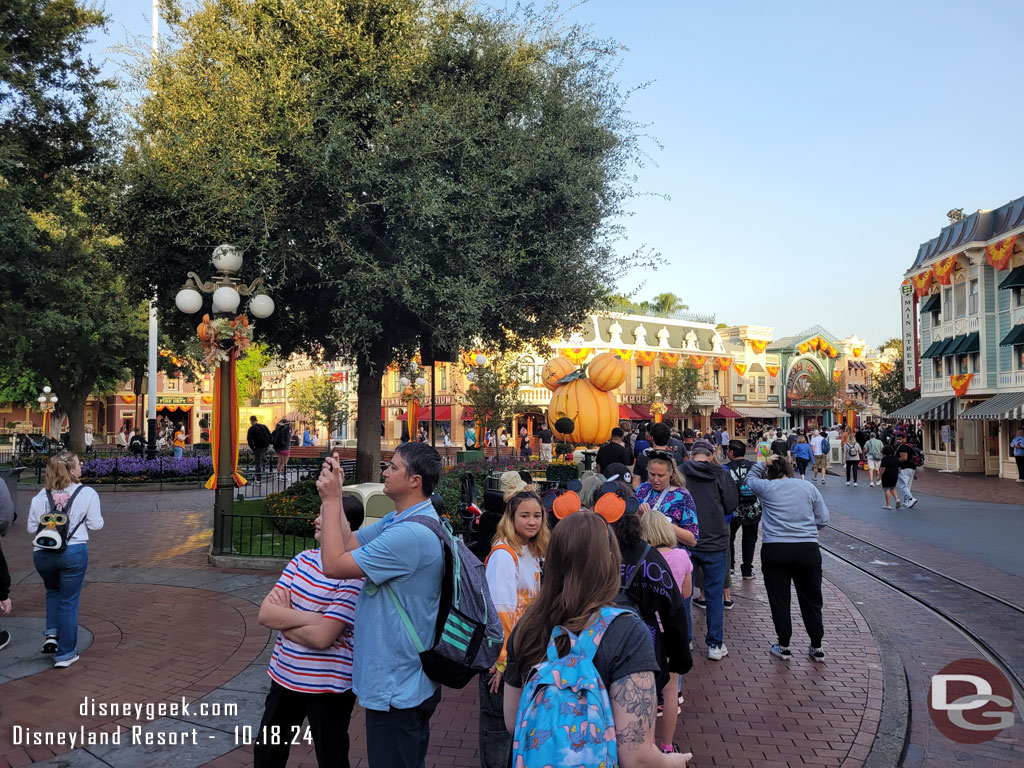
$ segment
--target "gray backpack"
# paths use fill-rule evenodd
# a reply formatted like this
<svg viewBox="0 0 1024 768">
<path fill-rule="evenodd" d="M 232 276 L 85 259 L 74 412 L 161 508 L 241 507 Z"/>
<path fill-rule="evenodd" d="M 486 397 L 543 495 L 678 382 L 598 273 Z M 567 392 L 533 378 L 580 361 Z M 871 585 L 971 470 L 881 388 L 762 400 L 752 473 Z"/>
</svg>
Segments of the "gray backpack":
<svg viewBox="0 0 1024 768">
<path fill-rule="evenodd" d="M 439 684 L 454 688 L 462 688 L 478 674 L 491 669 L 497 660 L 504 641 L 503 629 L 489 594 L 484 566 L 462 540 L 455 538 L 449 525 L 427 516 L 414 516 L 405 521 L 419 523 L 431 530 L 442 542 L 444 559 L 440 598 L 433 646 L 425 649 L 398 597 L 388 583 L 384 585 L 419 656 L 426 676 Z"/>
</svg>

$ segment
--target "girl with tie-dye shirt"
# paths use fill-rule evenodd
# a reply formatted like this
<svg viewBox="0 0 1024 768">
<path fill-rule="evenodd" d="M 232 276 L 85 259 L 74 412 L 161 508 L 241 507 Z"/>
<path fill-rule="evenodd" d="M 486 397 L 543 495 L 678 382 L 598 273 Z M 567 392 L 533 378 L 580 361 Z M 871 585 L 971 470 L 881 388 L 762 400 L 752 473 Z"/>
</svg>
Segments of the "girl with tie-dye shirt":
<svg viewBox="0 0 1024 768">
<path fill-rule="evenodd" d="M 515 494 L 508 502 L 486 561 L 486 576 L 491 597 L 502 624 L 506 643 L 514 627 L 540 589 L 543 558 L 547 548 L 549 533 L 540 496 L 533 490 L 524 490 Z M 506 649 L 504 645 L 493 670 L 480 676 L 480 752 L 485 768 L 505 768 L 511 748 L 511 737 L 505 727 L 502 702 L 504 694 L 502 678 L 506 662 Z"/>
</svg>

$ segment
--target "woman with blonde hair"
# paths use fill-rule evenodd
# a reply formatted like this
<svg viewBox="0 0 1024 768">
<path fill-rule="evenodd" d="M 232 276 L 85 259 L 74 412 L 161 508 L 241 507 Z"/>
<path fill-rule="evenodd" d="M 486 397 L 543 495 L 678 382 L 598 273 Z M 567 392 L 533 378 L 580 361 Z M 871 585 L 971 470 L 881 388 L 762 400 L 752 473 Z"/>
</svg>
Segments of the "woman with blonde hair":
<svg viewBox="0 0 1024 768">
<path fill-rule="evenodd" d="M 101 530 L 104 523 L 101 513 L 99 496 L 95 490 L 80 483 L 82 469 L 78 456 L 64 450 L 50 459 L 45 471 L 45 487 L 32 499 L 27 524 L 28 532 L 34 536 L 34 565 L 41 577 L 46 591 L 46 629 L 42 653 L 54 653 L 54 668 L 68 667 L 79 659 L 77 647 L 77 634 L 80 597 L 88 561 L 88 530 Z M 46 537 L 37 536 L 44 531 L 50 532 Z M 66 544 L 57 541 L 66 537 Z M 40 546 L 49 542 L 52 546 Z"/>
<path fill-rule="evenodd" d="M 542 563 L 548 545 L 549 533 L 541 498 L 533 488 L 520 479 L 516 484 L 510 476 L 508 485 L 518 489 L 506 499 L 506 510 L 497 526 L 490 553 L 486 559 L 486 575 L 489 591 L 503 628 L 506 643 L 513 629 L 540 589 Z M 502 678 L 506 664 L 506 652 L 504 647 L 490 672 L 481 674 L 479 682 L 480 704 L 479 730 L 481 763 L 484 768 L 506 768 L 511 747 L 511 738 L 504 727 Z"/>
<path fill-rule="evenodd" d="M 648 628 L 636 613 L 628 610 L 610 611 L 620 590 L 621 559 L 617 539 L 601 516 L 582 508 L 562 519 L 552 532 L 545 565 L 544 582 L 539 593 L 516 626 L 507 643 L 504 700 L 505 725 L 509 733 L 515 733 L 522 690 L 536 665 L 548 658 L 548 647 L 556 627 L 562 627 L 580 638 L 590 630 L 599 646 L 592 659 L 611 704 L 618 763 L 624 768 L 685 766 L 692 754 L 662 754 L 654 744 L 657 697 L 655 677 L 659 670 Z M 570 650 L 569 638 L 564 634 L 553 643 L 561 656 Z"/>
</svg>

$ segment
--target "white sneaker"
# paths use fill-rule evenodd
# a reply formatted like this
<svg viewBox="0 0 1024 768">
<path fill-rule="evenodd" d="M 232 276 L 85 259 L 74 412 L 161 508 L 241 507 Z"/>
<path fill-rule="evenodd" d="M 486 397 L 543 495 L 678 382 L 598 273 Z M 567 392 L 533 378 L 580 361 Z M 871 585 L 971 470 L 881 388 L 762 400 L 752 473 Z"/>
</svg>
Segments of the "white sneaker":
<svg viewBox="0 0 1024 768">
<path fill-rule="evenodd" d="M 850 486 L 850 481 L 846 481 L 846 486 Z"/>
<path fill-rule="evenodd" d="M 857 487 L 857 482 L 854 482 L 853 485 L 855 487 Z"/>
<path fill-rule="evenodd" d="M 80 656 L 77 654 L 70 658 L 55 662 L 53 666 L 56 668 L 64 668 L 68 667 L 79 660 Z"/>
<path fill-rule="evenodd" d="M 873 488 L 875 485 L 872 481 L 869 486 Z"/>
<path fill-rule="evenodd" d="M 723 644 L 710 646 L 708 649 L 708 658 L 712 660 L 719 661 L 727 655 L 728 655 L 728 650 L 724 643 Z"/>
</svg>

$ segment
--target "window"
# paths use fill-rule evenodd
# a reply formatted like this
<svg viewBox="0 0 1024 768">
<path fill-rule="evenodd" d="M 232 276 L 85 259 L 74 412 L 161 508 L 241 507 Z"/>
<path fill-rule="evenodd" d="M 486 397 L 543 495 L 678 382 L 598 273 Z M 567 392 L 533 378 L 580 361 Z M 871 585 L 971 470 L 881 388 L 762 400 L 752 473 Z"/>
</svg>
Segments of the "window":
<svg viewBox="0 0 1024 768">
<path fill-rule="evenodd" d="M 775 395 L 776 389 L 776 385 L 773 381 L 769 383 L 768 388 L 768 394 L 771 395 Z"/>
<path fill-rule="evenodd" d="M 643 389 L 644 385 L 644 370 L 645 370 L 643 366 L 638 365 L 636 369 L 637 370 L 636 383 L 636 389 L 639 390 Z"/>
<path fill-rule="evenodd" d="M 720 371 L 715 369 L 714 374 L 714 387 L 717 391 L 720 387 Z"/>
<path fill-rule="evenodd" d="M 946 375 L 953 375 L 955 372 L 954 368 L 955 360 L 954 356 L 947 356 L 943 359 L 945 360 Z"/>
<path fill-rule="evenodd" d="M 742 394 L 744 390 L 744 384 L 743 379 L 737 376 L 735 386 L 735 390 L 737 394 Z"/>
<path fill-rule="evenodd" d="M 966 315 L 966 284 L 962 282 L 954 285 L 954 306 L 955 316 L 957 319 L 962 318 Z"/>
<path fill-rule="evenodd" d="M 176 392 L 180 391 L 180 379 L 167 377 L 166 380 L 166 391 L 171 392 Z"/>
<path fill-rule="evenodd" d="M 968 284 L 968 315 L 974 315 L 978 313 L 979 283 L 978 279 L 971 279 Z"/>
<path fill-rule="evenodd" d="M 751 376 L 748 380 L 748 390 L 749 394 L 754 394 L 755 390 L 755 377 Z"/>
<path fill-rule="evenodd" d="M 944 287 L 942 295 L 942 304 L 941 308 L 942 312 L 942 318 L 944 322 L 952 319 L 952 312 L 953 306 L 952 295 L 953 291 L 952 287 Z"/>
<path fill-rule="evenodd" d="M 932 360 L 933 366 L 933 379 L 942 379 L 942 358 L 935 358 Z"/>
<path fill-rule="evenodd" d="M 438 381 L 439 388 L 442 390 L 447 390 L 447 366 L 443 365 L 437 369 Z"/>
<path fill-rule="evenodd" d="M 765 394 L 765 376 L 758 376 L 758 392 L 761 396 Z"/>
<path fill-rule="evenodd" d="M 969 369 L 969 355 L 956 355 L 956 360 L 957 374 L 966 374 L 971 372 Z"/>
<path fill-rule="evenodd" d="M 1014 307 L 1024 306 L 1024 287 L 1016 287 L 1012 289 L 1012 303 Z"/>
<path fill-rule="evenodd" d="M 1018 344 L 1013 347 L 1017 370 L 1024 370 L 1024 344 Z"/>
</svg>

